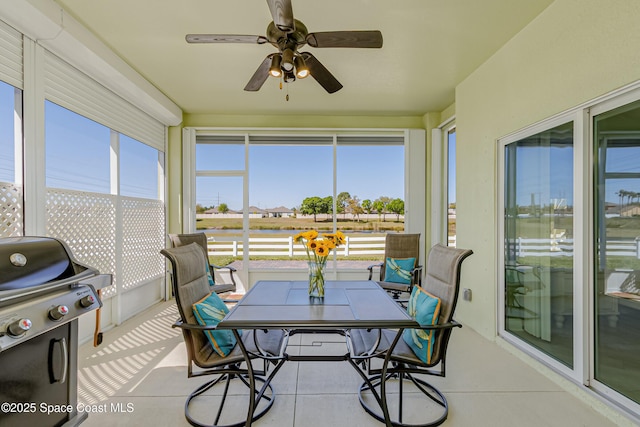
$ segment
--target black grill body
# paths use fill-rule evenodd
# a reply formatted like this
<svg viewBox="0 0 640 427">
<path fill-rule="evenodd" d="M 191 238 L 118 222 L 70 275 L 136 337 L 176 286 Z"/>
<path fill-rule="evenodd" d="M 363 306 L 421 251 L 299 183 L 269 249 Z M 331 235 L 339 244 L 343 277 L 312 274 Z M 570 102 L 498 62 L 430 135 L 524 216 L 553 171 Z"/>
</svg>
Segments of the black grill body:
<svg viewBox="0 0 640 427">
<path fill-rule="evenodd" d="M 78 317 L 102 307 L 102 303 L 96 290 L 111 285 L 111 275 L 100 274 L 97 270 L 75 260 L 67 245 L 61 240 L 44 237 L 14 237 L 0 239 L 0 403 L 5 405 L 0 413 L 0 426 L 74 426 L 80 424 L 88 415 L 77 411 L 77 387 Z"/>
</svg>

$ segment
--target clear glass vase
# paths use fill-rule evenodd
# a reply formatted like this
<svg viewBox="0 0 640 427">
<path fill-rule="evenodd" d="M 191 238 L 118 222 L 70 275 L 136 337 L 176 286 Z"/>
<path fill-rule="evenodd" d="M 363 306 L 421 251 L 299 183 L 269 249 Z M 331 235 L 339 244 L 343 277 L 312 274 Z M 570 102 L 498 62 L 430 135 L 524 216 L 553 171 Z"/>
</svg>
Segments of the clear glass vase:
<svg viewBox="0 0 640 427">
<path fill-rule="evenodd" d="M 308 262 L 309 270 L 309 297 L 315 297 L 320 298 L 324 297 L 325 269 L 326 264 L 310 261 Z"/>
</svg>

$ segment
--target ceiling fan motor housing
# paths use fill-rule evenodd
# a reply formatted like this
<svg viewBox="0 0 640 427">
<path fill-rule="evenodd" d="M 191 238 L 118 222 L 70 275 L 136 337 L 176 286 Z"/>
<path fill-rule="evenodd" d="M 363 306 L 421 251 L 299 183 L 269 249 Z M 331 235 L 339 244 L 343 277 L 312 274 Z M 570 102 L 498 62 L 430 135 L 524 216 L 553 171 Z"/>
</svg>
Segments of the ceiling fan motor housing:
<svg viewBox="0 0 640 427">
<path fill-rule="evenodd" d="M 295 21 L 295 27 L 294 31 L 288 33 L 278 29 L 274 22 L 270 23 L 267 28 L 266 33 L 269 42 L 282 51 L 289 48 L 295 52 L 297 48 L 305 44 L 308 31 L 305 25 L 300 21 L 296 19 Z"/>
</svg>

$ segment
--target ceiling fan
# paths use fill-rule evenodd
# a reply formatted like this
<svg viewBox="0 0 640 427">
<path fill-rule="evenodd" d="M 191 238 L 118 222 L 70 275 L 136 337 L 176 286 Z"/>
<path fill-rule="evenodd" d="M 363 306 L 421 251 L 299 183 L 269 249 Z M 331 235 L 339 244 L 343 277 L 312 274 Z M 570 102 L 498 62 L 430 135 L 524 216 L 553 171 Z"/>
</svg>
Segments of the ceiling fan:
<svg viewBox="0 0 640 427">
<path fill-rule="evenodd" d="M 266 36 L 218 34 L 186 34 L 186 42 L 191 43 L 241 43 L 262 44 L 269 43 L 276 47 L 278 51 L 267 56 L 255 72 L 245 87 L 244 91 L 258 91 L 269 76 L 280 78 L 287 83 L 292 82 L 299 78 L 304 78 L 310 75 L 329 93 L 333 93 L 344 87 L 310 52 L 300 52 L 299 49 L 306 45 L 316 48 L 381 48 L 383 43 L 381 31 L 349 31 L 309 32 L 302 22 L 294 18 L 292 9 L 291 0 L 267 0 L 273 20 L 267 27 Z"/>
</svg>

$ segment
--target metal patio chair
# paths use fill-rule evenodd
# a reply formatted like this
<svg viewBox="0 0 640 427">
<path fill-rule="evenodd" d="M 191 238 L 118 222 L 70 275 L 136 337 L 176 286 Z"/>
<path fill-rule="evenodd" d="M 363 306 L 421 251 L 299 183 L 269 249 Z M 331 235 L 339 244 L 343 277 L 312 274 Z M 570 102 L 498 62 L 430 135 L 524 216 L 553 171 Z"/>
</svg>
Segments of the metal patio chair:
<svg viewBox="0 0 640 427">
<path fill-rule="evenodd" d="M 211 287 L 211 290 L 217 293 L 235 292 L 237 288 L 234 276 L 236 269 L 229 266 L 218 266 L 210 263 L 208 253 L 208 247 L 207 238 L 205 233 L 200 232 L 198 233 L 168 234 L 173 248 L 190 244 L 195 242 L 204 250 L 207 266 L 210 276 L 209 283 Z M 230 283 L 220 283 L 220 281 L 215 279 L 222 279 L 220 274 L 216 275 L 216 270 L 228 270 Z"/>
<path fill-rule="evenodd" d="M 195 389 L 187 398 L 184 411 L 186 419 L 191 425 L 201 427 L 210 426 L 243 427 L 251 412 L 251 419 L 256 420 L 265 414 L 273 404 L 275 397 L 270 381 L 284 362 L 284 352 L 289 336 L 282 330 L 257 331 L 251 330 L 242 330 L 240 338 L 251 360 L 264 360 L 263 369 L 248 368 L 240 345 L 236 341 L 226 356 L 221 356 L 214 348 L 204 332 L 216 330 L 216 325 L 199 325 L 192 306 L 210 295 L 217 295 L 210 291 L 201 247 L 196 242 L 188 245 L 162 250 L 161 253 L 170 261 L 172 269 L 172 287 L 180 317 L 173 327 L 181 329 L 186 346 L 188 361 L 187 374 L 189 378 L 207 375 L 215 375 L 214 379 L 207 381 Z M 255 387 L 256 393 L 254 397 L 255 406 L 251 407 L 251 398 L 247 392 L 249 403 L 247 413 L 244 419 L 238 420 L 238 414 L 233 408 L 223 411 L 232 379 L 245 385 L 250 391 L 252 382 L 257 381 L 262 387 Z M 216 408 L 212 423 L 200 421 L 203 417 L 194 415 L 191 406 L 192 401 L 198 397 L 214 401 L 219 400 L 217 405 L 199 405 L 200 408 Z M 217 385 L 225 386 L 222 395 L 203 394 Z"/>
<path fill-rule="evenodd" d="M 393 403 L 394 411 L 390 411 L 392 425 L 397 427 L 436 426 L 442 424 L 448 416 L 448 403 L 443 393 L 419 376 L 426 375 L 445 377 L 445 366 L 448 343 L 453 329 L 462 325 L 454 321 L 453 317 L 459 292 L 461 263 L 474 252 L 470 250 L 458 249 L 437 244 L 429 252 L 423 290 L 440 299 L 439 315 L 433 325 L 422 324 L 421 330 L 427 332 L 434 331 L 433 350 L 428 363 L 424 362 L 395 330 L 368 330 L 352 330 L 350 334 L 352 353 L 359 357 L 371 354 L 374 359 L 384 358 L 389 348 L 393 348 L 386 377 L 381 379 L 381 368 L 373 369 L 371 359 L 363 359 L 363 369 L 366 369 L 376 393 L 388 397 L 397 397 L 398 401 Z M 366 411 L 379 421 L 384 422 L 381 408 L 372 399 L 370 386 L 366 382 L 361 385 L 359 392 L 361 404 Z M 417 391 L 422 393 L 427 399 L 421 401 L 420 411 L 405 412 L 405 386 L 412 383 Z M 413 416 L 417 413 L 421 421 L 417 424 L 405 424 L 403 420 L 407 414 Z M 389 386 L 394 381 L 398 387 L 389 392 Z M 429 412 L 438 410 L 435 416 Z M 430 402 L 430 406 L 422 402 Z M 414 398 L 416 393 L 410 393 Z M 422 292 L 416 288 L 415 292 Z"/>
<path fill-rule="evenodd" d="M 391 293 L 394 299 L 398 299 L 403 292 L 410 293 L 413 286 L 421 284 L 422 276 L 422 266 L 419 265 L 420 243 L 420 234 L 395 234 L 391 233 L 386 235 L 385 240 L 385 245 L 384 262 L 372 265 L 368 267 L 369 273 L 369 280 L 375 280 L 384 289 Z M 388 260 L 405 260 L 410 258 L 414 258 L 413 266 L 412 264 L 408 271 L 408 276 L 404 273 L 403 280 L 397 275 L 388 274 L 393 267 L 389 265 Z M 374 272 L 377 268 L 379 271 L 374 279 Z"/>
</svg>

